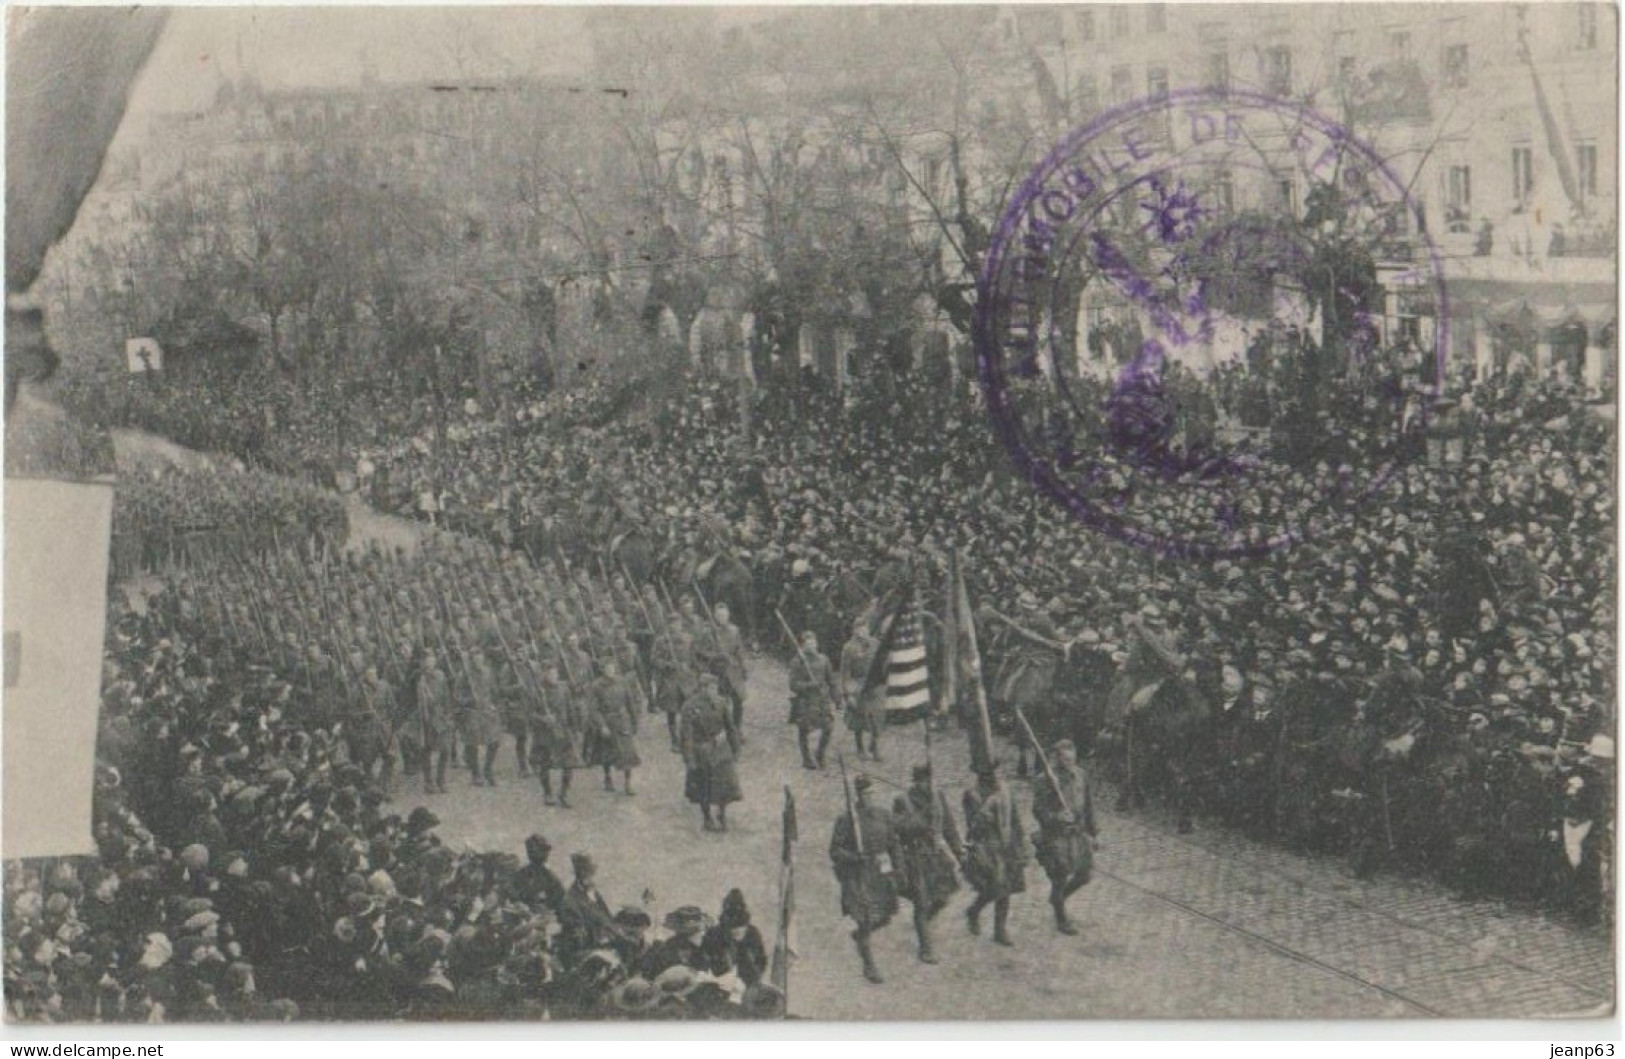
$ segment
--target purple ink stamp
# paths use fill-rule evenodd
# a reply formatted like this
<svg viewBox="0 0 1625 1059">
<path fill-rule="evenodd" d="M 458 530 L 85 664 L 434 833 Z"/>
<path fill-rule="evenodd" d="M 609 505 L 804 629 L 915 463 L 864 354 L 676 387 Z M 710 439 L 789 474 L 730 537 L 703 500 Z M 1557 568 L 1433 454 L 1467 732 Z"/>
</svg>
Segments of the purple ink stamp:
<svg viewBox="0 0 1625 1059">
<path fill-rule="evenodd" d="M 1330 533 L 1392 482 L 1423 442 L 1430 409 L 1443 384 L 1449 310 L 1441 263 L 1421 209 L 1395 167 L 1349 130 L 1305 106 L 1248 92 L 1184 91 L 1116 107 L 1071 134 L 1036 168 L 1012 199 L 994 235 L 980 278 L 976 335 L 980 379 L 997 434 L 1024 475 L 1086 524 L 1125 542 L 1196 560 L 1258 556 Z"/>
</svg>

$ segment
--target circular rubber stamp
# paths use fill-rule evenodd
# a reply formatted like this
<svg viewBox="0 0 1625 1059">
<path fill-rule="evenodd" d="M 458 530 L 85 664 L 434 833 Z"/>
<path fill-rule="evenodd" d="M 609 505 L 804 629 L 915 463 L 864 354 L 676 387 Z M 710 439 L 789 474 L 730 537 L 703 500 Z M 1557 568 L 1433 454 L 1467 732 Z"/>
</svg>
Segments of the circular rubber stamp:
<svg viewBox="0 0 1625 1059">
<path fill-rule="evenodd" d="M 1185 91 L 1122 105 L 1073 132 L 1045 158 L 1014 195 L 994 234 L 980 280 L 975 334 L 981 383 L 996 432 L 1028 480 L 1088 525 L 1128 543 L 1194 559 L 1257 556 L 1332 532 L 1386 485 L 1422 442 L 1448 350 L 1448 302 L 1439 255 L 1426 233 L 1426 218 L 1395 166 L 1341 125 L 1302 105 L 1246 92 Z"/>
</svg>

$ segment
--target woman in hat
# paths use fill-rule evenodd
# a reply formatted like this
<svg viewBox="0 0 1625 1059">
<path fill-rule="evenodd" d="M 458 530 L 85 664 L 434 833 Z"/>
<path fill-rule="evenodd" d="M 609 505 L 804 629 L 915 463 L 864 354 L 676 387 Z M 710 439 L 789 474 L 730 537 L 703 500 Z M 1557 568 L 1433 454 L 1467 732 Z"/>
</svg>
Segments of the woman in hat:
<svg viewBox="0 0 1625 1059">
<path fill-rule="evenodd" d="M 702 943 L 708 971 L 719 976 L 733 972 L 748 987 L 760 983 L 768 965 L 765 943 L 760 931 L 753 923 L 741 890 L 734 888 L 725 896 L 719 921 L 705 933 Z"/>
<path fill-rule="evenodd" d="M 702 939 L 710 923 L 704 912 L 697 906 L 684 906 L 669 913 L 662 924 L 670 935 L 652 947 L 637 969 L 646 976 L 656 980 L 670 968 L 680 966 L 699 972 L 709 970 L 709 961 L 702 947 Z"/>
</svg>

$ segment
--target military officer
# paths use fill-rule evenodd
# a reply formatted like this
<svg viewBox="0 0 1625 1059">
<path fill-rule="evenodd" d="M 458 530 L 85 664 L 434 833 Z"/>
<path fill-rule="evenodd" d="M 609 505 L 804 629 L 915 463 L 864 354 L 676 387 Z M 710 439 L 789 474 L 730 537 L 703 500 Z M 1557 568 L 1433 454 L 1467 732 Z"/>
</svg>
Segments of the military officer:
<svg viewBox="0 0 1625 1059">
<path fill-rule="evenodd" d="M 732 714 L 718 687 L 715 674 L 704 673 L 699 676 L 699 690 L 685 702 L 680 725 L 680 748 L 685 766 L 685 798 L 701 807 L 704 830 L 727 831 L 726 806 L 742 798 L 735 762 L 740 748 L 739 736 L 732 723 Z M 717 810 L 717 820 L 713 824 L 712 807 Z"/>
</svg>

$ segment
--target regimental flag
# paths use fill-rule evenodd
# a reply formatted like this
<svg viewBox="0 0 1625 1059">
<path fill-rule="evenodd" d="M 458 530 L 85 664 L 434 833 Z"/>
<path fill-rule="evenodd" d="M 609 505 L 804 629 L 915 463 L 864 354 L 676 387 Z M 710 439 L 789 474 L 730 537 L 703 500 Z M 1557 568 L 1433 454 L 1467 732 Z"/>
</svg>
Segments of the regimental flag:
<svg viewBox="0 0 1625 1059">
<path fill-rule="evenodd" d="M 769 973 L 771 982 L 784 996 L 788 1006 L 789 990 L 789 967 L 795 957 L 796 938 L 794 924 L 795 899 L 794 890 L 794 845 L 798 838 L 798 827 L 795 800 L 787 785 L 784 790 L 784 805 L 782 819 L 781 869 L 779 882 L 778 925 Z"/>
</svg>

